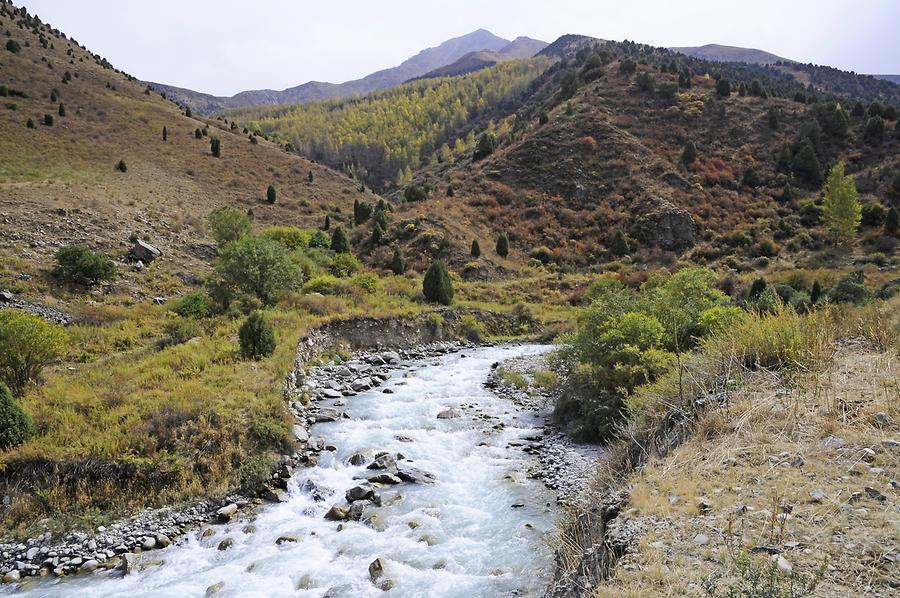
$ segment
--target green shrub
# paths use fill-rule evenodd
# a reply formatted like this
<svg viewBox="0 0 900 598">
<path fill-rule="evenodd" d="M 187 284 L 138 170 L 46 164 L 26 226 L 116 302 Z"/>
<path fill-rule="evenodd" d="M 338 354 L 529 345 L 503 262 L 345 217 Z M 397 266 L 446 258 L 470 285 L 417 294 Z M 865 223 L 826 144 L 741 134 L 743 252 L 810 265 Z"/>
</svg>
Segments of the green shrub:
<svg viewBox="0 0 900 598">
<path fill-rule="evenodd" d="M 35 434 L 35 427 L 31 418 L 25 413 L 14 399 L 11 392 L 4 384 L 0 383 L 0 450 L 4 450 L 18 446 L 23 443 Z"/>
<path fill-rule="evenodd" d="M 183 317 L 198 319 L 209 317 L 212 312 L 208 297 L 202 293 L 196 292 L 185 295 L 181 298 L 173 309 L 175 313 Z"/>
<path fill-rule="evenodd" d="M 123 173 L 127 172 L 127 165 L 125 161 L 121 160 L 117 163 L 116 168 L 117 170 Z"/>
<path fill-rule="evenodd" d="M 13 40 L 8 40 L 5 46 L 7 51 L 15 54 L 21 51 L 21 45 L 17 41 Z"/>
<path fill-rule="evenodd" d="M 44 367 L 54 362 L 63 356 L 65 349 L 67 336 L 60 326 L 52 324 L 33 314 L 12 309 L 1 309 L 0 314 L 0 380 L 7 385 L 16 396 L 21 396 L 28 384 L 38 381 Z"/>
<path fill-rule="evenodd" d="M 279 243 L 288 249 L 293 250 L 309 247 L 313 236 L 312 232 L 289 226 L 270 226 L 262 231 L 261 236 Z"/>
<path fill-rule="evenodd" d="M 254 311 L 242 325 L 239 330 L 240 353 L 244 359 L 258 359 L 272 355 L 276 347 L 276 340 L 272 327 L 260 312 Z"/>
<path fill-rule="evenodd" d="M 277 196 L 276 190 L 274 186 L 270 184 L 267 189 L 267 201 L 269 204 L 273 204 L 276 202 Z"/>
<path fill-rule="evenodd" d="M 399 244 L 395 243 L 393 246 L 393 251 L 390 266 L 391 271 L 396 275 L 400 275 L 404 273 L 406 269 L 406 262 L 401 248 Z"/>
<path fill-rule="evenodd" d="M 484 324 L 471 314 L 463 314 L 459 320 L 460 332 L 463 338 L 474 343 L 482 343 L 486 332 Z"/>
<path fill-rule="evenodd" d="M 303 287 L 303 293 L 316 293 L 324 295 L 335 295 L 340 293 L 341 287 L 341 280 L 334 276 L 329 274 L 325 274 L 316 276 L 308 281 Z"/>
<path fill-rule="evenodd" d="M 496 145 L 496 139 L 493 133 L 485 132 L 479 136 L 476 147 L 473 153 L 473 160 L 480 160 L 492 154 Z"/>
<path fill-rule="evenodd" d="M 696 147 L 692 140 L 688 140 L 685 144 L 682 153 L 681 158 L 682 164 L 689 165 L 696 161 L 698 155 Z"/>
<path fill-rule="evenodd" d="M 481 254 L 480 246 L 477 239 L 473 239 L 470 250 L 470 256 L 474 258 L 479 258 Z"/>
<path fill-rule="evenodd" d="M 362 269 L 362 263 L 353 255 L 349 253 L 337 253 L 332 259 L 328 269 L 335 276 L 346 278 L 351 276 Z"/>
<path fill-rule="evenodd" d="M 170 320 L 164 324 L 164 329 L 165 335 L 161 340 L 159 344 L 161 348 L 182 344 L 200 335 L 200 329 L 196 321 L 192 319 L 184 317 L 179 317 Z"/>
<path fill-rule="evenodd" d="M 302 273 L 298 265 L 291 260 L 285 247 L 269 239 L 247 236 L 225 246 L 215 261 L 213 275 L 211 279 L 212 295 L 226 307 L 230 300 L 242 294 L 257 298 L 265 305 L 274 304 L 282 293 L 300 288 L 302 284 Z"/>
<path fill-rule="evenodd" d="M 496 245 L 496 253 L 501 257 L 507 257 L 509 252 L 509 240 L 506 233 L 502 233 L 498 238 Z"/>
<path fill-rule="evenodd" d="M 862 276 L 862 272 L 858 273 L 851 273 L 841 278 L 830 290 L 828 294 L 828 299 L 834 303 L 848 303 L 859 304 L 868 300 L 871 295 L 869 291 L 863 283 Z"/>
<path fill-rule="evenodd" d="M 252 226 L 251 220 L 243 211 L 227 206 L 212 211 L 208 217 L 208 223 L 213 237 L 219 246 L 221 247 L 230 242 L 236 241 L 250 233 Z"/>
<path fill-rule="evenodd" d="M 625 234 L 621 230 L 617 230 L 611 243 L 610 247 L 610 251 L 613 256 L 622 257 L 630 254 L 631 250 Z"/>
<path fill-rule="evenodd" d="M 377 276 L 371 273 L 362 273 L 354 276 L 349 281 L 352 286 L 362 290 L 367 293 L 371 294 L 376 292 L 378 290 L 379 280 Z"/>
<path fill-rule="evenodd" d="M 449 305 L 452 301 L 454 293 L 452 282 L 445 264 L 442 260 L 435 260 L 428 269 L 423 280 L 423 292 L 427 301 L 445 305 Z"/>
<path fill-rule="evenodd" d="M 325 231 L 317 230 L 312 236 L 309 242 L 309 248 L 329 249 L 331 244 L 331 238 Z"/>
<path fill-rule="evenodd" d="M 330 246 L 331 250 L 339 254 L 350 253 L 351 250 L 349 241 L 346 234 L 341 226 L 337 226 L 332 234 Z"/>
<path fill-rule="evenodd" d="M 115 276 L 116 270 L 115 265 L 109 257 L 102 253 L 93 251 L 82 246 L 70 245 L 57 250 L 55 257 L 56 263 L 55 274 L 62 280 L 70 283 L 90 286 L 99 282 L 111 280 Z"/>
<path fill-rule="evenodd" d="M 428 191 L 420 185 L 415 184 L 411 184 L 406 187 L 403 195 L 405 200 L 408 202 L 415 202 L 424 201 L 428 196 Z"/>
</svg>

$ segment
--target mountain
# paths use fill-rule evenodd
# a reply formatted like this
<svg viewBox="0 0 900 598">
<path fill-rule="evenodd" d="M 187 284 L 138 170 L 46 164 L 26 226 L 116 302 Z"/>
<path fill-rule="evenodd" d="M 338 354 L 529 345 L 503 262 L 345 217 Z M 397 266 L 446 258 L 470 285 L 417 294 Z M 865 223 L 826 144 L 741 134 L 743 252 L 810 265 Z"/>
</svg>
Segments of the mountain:
<svg viewBox="0 0 900 598">
<path fill-rule="evenodd" d="M 545 42 L 526 37 L 520 36 L 497 52 L 482 50 L 469 53 L 452 63 L 429 72 L 416 79 L 424 79 L 459 75 L 490 67 L 502 62 L 509 60 L 530 58 L 536 55 L 549 44 Z"/>
<path fill-rule="evenodd" d="M 783 58 L 763 50 L 715 44 L 708 44 L 697 47 L 671 47 L 670 50 L 696 58 L 717 62 L 736 62 L 768 65 L 780 62 L 796 62 L 789 59 Z"/>
<path fill-rule="evenodd" d="M 484 29 L 479 29 L 469 34 L 448 40 L 438 46 L 423 50 L 396 67 L 380 70 L 360 79 L 337 84 L 313 81 L 279 91 L 269 89 L 244 91 L 230 97 L 220 97 L 154 82 L 148 83 L 155 89 L 175 101 L 201 114 L 211 114 L 225 110 L 263 105 L 294 104 L 364 94 L 394 86 L 455 62 L 467 54 L 480 51 L 501 52 L 507 48 L 507 57 L 520 57 L 543 42 L 526 38 L 518 38 L 512 42 L 499 37 Z"/>
</svg>

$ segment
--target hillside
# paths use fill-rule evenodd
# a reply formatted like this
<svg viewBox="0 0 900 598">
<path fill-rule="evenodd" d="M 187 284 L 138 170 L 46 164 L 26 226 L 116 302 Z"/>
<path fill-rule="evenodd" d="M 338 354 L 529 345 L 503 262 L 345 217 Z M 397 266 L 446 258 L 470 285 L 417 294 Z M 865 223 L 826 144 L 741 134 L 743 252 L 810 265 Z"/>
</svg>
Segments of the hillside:
<svg viewBox="0 0 900 598">
<path fill-rule="evenodd" d="M 497 52 L 486 51 L 486 50 L 468 53 L 453 63 L 433 70 L 417 78 L 422 79 L 443 77 L 460 75 L 493 66 L 498 63 L 509 60 L 530 58 L 536 55 L 548 45 L 546 42 L 525 37 L 519 37 Z"/>
<path fill-rule="evenodd" d="M 479 51 L 498 52 L 514 44 L 514 52 L 519 54 L 529 49 L 533 44 L 510 42 L 483 29 L 479 29 L 469 34 L 448 40 L 438 46 L 425 49 L 397 66 L 375 72 L 360 79 L 339 83 L 332 83 L 313 81 L 283 90 L 254 90 L 244 91 L 230 97 L 218 97 L 160 83 L 149 83 L 153 88 L 165 94 L 169 98 L 202 114 L 212 114 L 225 110 L 258 106 L 302 103 L 354 96 L 385 89 L 422 76 L 429 72 L 453 63 L 468 54 Z"/>
<path fill-rule="evenodd" d="M 696 58 L 716 62 L 736 62 L 769 65 L 781 62 L 794 62 L 762 50 L 716 44 L 707 44 L 699 47 L 671 47 L 670 50 Z"/>
</svg>

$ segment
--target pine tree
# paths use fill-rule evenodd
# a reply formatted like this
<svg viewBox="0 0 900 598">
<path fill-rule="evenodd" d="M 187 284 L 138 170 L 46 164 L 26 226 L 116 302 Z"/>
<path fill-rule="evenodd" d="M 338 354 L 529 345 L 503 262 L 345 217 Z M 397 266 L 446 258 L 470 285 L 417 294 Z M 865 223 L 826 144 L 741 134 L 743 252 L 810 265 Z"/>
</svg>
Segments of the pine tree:
<svg viewBox="0 0 900 598">
<path fill-rule="evenodd" d="M 620 229 L 615 234 L 612 242 L 610 246 L 610 250 L 613 255 L 619 257 L 627 255 L 631 252 L 629 244 L 624 234 Z"/>
<path fill-rule="evenodd" d="M 35 124 L 33 119 L 32 118 L 28 118 L 26 123 L 26 127 L 30 129 L 34 129 L 35 128 Z"/>
<path fill-rule="evenodd" d="M 340 226 L 336 226 L 333 232 L 331 240 L 331 250 L 337 253 L 349 253 L 351 252 L 349 241 L 342 227 Z"/>
<path fill-rule="evenodd" d="M 167 140 L 168 135 L 167 132 L 167 128 L 168 127 L 164 126 L 162 132 L 162 138 L 165 143 Z"/>
<path fill-rule="evenodd" d="M 202 139 L 202 132 L 200 128 L 196 128 L 194 133 L 196 139 Z"/>
<path fill-rule="evenodd" d="M 821 181 L 821 167 L 811 141 L 807 138 L 804 138 L 799 149 L 795 154 L 792 160 L 791 167 L 795 176 L 806 182 L 817 186 Z"/>
<path fill-rule="evenodd" d="M 692 164 L 697 158 L 697 152 L 695 144 L 692 140 L 688 140 L 685 144 L 683 150 L 681 158 L 682 163 L 686 165 Z"/>
<path fill-rule="evenodd" d="M 470 252 L 471 257 L 475 258 L 479 258 L 481 254 L 480 246 L 478 240 L 475 238 L 472 242 Z"/>
<path fill-rule="evenodd" d="M 330 222 L 330 215 L 326 213 L 323 226 L 323 230 L 326 231 L 330 230 L 331 223 Z"/>
<path fill-rule="evenodd" d="M 58 115 L 61 117 L 65 117 L 66 113 L 65 108 L 63 103 L 60 103 L 58 107 Z"/>
<path fill-rule="evenodd" d="M 272 355 L 276 347 L 276 339 L 271 325 L 260 312 L 254 310 L 240 328 L 239 333 L 240 352 L 244 359 L 258 359 Z"/>
<path fill-rule="evenodd" d="M 539 115 L 539 124 L 542 125 L 547 124 L 549 121 L 549 116 L 547 112 L 545 111 L 541 111 Z"/>
<path fill-rule="evenodd" d="M 35 434 L 35 427 L 31 418 L 23 411 L 18 403 L 13 397 L 9 388 L 0 381 L 0 451 L 20 445 Z"/>
<path fill-rule="evenodd" d="M 217 138 L 211 138 L 210 145 L 212 156 L 217 158 L 221 157 L 221 141 Z"/>
<path fill-rule="evenodd" d="M 885 233 L 889 235 L 895 235 L 900 229 L 900 214 L 896 207 L 891 207 L 885 219 L 884 228 Z"/>
<path fill-rule="evenodd" d="M 270 184 L 267 189 L 267 193 L 266 195 L 268 204 L 274 204 L 276 201 L 276 191 L 273 185 Z"/>
<path fill-rule="evenodd" d="M 759 175 L 753 167 L 748 167 L 745 172 L 742 178 L 742 185 L 752 188 L 758 187 L 763 183 Z"/>
<path fill-rule="evenodd" d="M 427 301 L 444 305 L 449 305 L 452 301 L 454 293 L 452 282 L 445 264 L 442 260 L 435 260 L 428 269 L 423 280 L 423 292 Z"/>
<path fill-rule="evenodd" d="M 454 197 L 454 189 L 452 184 L 448 184 L 446 194 L 447 197 Z"/>
<path fill-rule="evenodd" d="M 308 181 L 310 184 L 313 183 L 314 179 L 314 176 L 312 171 L 311 169 L 308 173 Z"/>
<path fill-rule="evenodd" d="M 390 268 L 394 274 L 399 275 L 403 274 L 406 269 L 406 262 L 399 244 L 394 242 L 392 259 L 390 264 Z"/>
<path fill-rule="evenodd" d="M 813 306 L 818 303 L 822 297 L 823 293 L 822 287 L 819 281 L 815 280 L 812 286 L 810 294 L 810 301 Z"/>
<path fill-rule="evenodd" d="M 43 118 L 43 124 L 46 126 L 53 126 L 54 121 L 53 116 L 49 114 L 45 114 Z"/>
<path fill-rule="evenodd" d="M 509 252 L 509 241 L 508 237 L 505 233 L 501 233 L 497 240 L 496 247 L 496 253 L 501 257 L 507 257 Z"/>
<path fill-rule="evenodd" d="M 116 165 L 116 169 L 123 173 L 127 172 L 127 166 L 125 161 L 124 160 L 120 160 Z"/>
<path fill-rule="evenodd" d="M 866 123 L 864 134 L 864 139 L 871 145 L 877 145 L 881 144 L 883 140 L 885 127 L 884 120 L 879 116 L 872 116 Z"/>
<path fill-rule="evenodd" d="M 185 116 L 189 118 L 193 117 L 192 116 L 192 112 L 190 107 L 185 107 Z"/>
<path fill-rule="evenodd" d="M 385 234 L 384 228 L 381 225 L 377 220 L 374 220 L 373 223 L 371 235 L 371 241 L 372 245 L 377 246 L 381 244 Z"/>
<path fill-rule="evenodd" d="M 852 177 L 845 174 L 844 162 L 838 162 L 830 171 L 827 179 L 823 188 L 824 199 L 822 207 L 826 225 L 835 242 L 845 243 L 851 240 L 856 235 L 861 219 L 861 208 L 856 187 Z"/>
<path fill-rule="evenodd" d="M 731 94 L 731 88 L 730 81 L 726 78 L 722 77 L 717 81 L 716 86 L 716 90 L 717 94 L 721 97 L 726 98 Z"/>
</svg>

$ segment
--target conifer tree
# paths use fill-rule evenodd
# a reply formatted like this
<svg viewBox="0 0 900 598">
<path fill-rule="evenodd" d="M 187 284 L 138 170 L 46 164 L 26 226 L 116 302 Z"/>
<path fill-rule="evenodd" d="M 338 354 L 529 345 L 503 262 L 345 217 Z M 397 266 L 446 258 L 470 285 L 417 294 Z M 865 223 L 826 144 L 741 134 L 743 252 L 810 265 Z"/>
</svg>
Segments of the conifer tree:
<svg viewBox="0 0 900 598">
<path fill-rule="evenodd" d="M 695 144 L 692 140 L 688 140 L 685 144 L 683 150 L 681 158 L 683 164 L 688 165 L 692 164 L 697 158 L 697 152 Z"/>
<path fill-rule="evenodd" d="M 895 236 L 900 228 L 900 213 L 896 207 L 891 207 L 885 219 L 884 228 L 886 234 Z"/>
<path fill-rule="evenodd" d="M 631 252 L 629 244 L 624 234 L 620 229 L 615 234 L 612 242 L 610 246 L 610 250 L 612 254 L 619 257 L 627 255 Z"/>
<path fill-rule="evenodd" d="M 861 221 L 861 208 L 856 187 L 852 177 L 845 174 L 844 162 L 838 162 L 830 171 L 823 188 L 824 199 L 822 207 L 826 225 L 834 241 L 838 243 L 845 243 L 851 240 L 855 236 Z"/>
<path fill-rule="evenodd" d="M 478 240 L 475 238 L 472 242 L 470 252 L 471 257 L 475 258 L 479 258 L 481 254 L 480 246 Z"/>
<path fill-rule="evenodd" d="M 60 103 L 58 107 L 58 115 L 61 117 L 65 117 L 66 113 L 65 108 L 63 103 Z"/>
<path fill-rule="evenodd" d="M 334 230 L 331 240 L 331 250 L 337 253 L 349 253 L 351 252 L 349 241 L 342 227 L 337 225 Z"/>
<path fill-rule="evenodd" d="M 384 229 L 381 225 L 379 221 L 375 220 L 374 219 L 372 228 L 371 239 L 372 245 L 376 246 L 380 245 L 384 237 L 385 233 Z"/>
<path fill-rule="evenodd" d="M 496 253 L 501 257 L 507 257 L 509 252 L 509 241 L 508 237 L 505 232 L 498 237 L 496 245 Z"/>
<path fill-rule="evenodd" d="M 815 280 L 812 286 L 810 294 L 810 301 L 812 305 L 817 304 L 822 297 L 823 293 L 822 287 L 819 281 Z"/>
<path fill-rule="evenodd" d="M 33 119 L 32 118 L 28 118 L 26 123 L 26 127 L 30 129 L 34 129 L 35 128 L 35 124 Z"/>
<path fill-rule="evenodd" d="M 200 128 L 196 128 L 195 131 L 195 138 L 198 139 L 202 139 L 202 132 Z"/>
<path fill-rule="evenodd" d="M 403 274 L 406 269 L 406 262 L 403 254 L 402 249 L 398 243 L 394 243 L 392 259 L 390 264 L 390 268 L 394 274 L 399 275 Z"/>
<path fill-rule="evenodd" d="M 270 184 L 267 189 L 267 193 L 266 195 L 268 203 L 273 204 L 276 202 L 277 195 L 274 186 Z"/>
<path fill-rule="evenodd" d="M 423 293 L 427 301 L 444 305 L 449 305 L 452 301 L 454 292 L 449 273 L 443 261 L 438 259 L 433 262 L 426 273 L 423 282 Z"/>
<path fill-rule="evenodd" d="M 211 153 L 213 157 L 220 158 L 221 156 L 221 141 L 217 138 L 211 138 L 210 143 Z"/>
<path fill-rule="evenodd" d="M 308 173 L 308 182 L 311 183 L 314 181 L 314 176 L 312 171 L 311 169 Z"/>
<path fill-rule="evenodd" d="M 330 230 L 330 215 L 326 213 L 323 226 L 323 230 L 326 231 Z"/>
<path fill-rule="evenodd" d="M 167 132 L 167 128 L 168 127 L 164 126 L 162 132 L 162 138 L 165 143 L 167 140 L 168 135 Z"/>
</svg>

